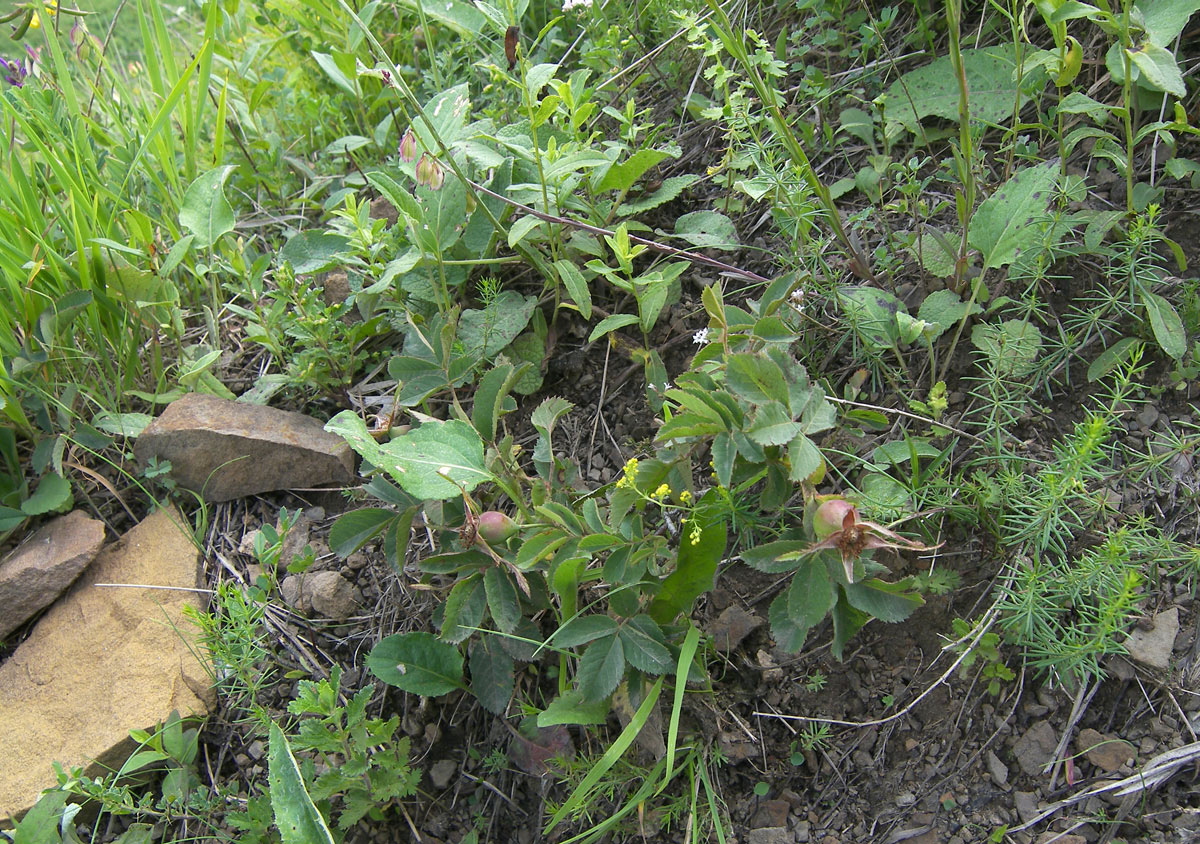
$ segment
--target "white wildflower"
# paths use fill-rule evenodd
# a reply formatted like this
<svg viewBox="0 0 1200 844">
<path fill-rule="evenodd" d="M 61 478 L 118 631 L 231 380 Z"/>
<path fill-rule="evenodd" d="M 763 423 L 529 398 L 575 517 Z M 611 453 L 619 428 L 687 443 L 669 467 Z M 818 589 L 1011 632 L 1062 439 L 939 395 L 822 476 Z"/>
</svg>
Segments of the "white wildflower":
<svg viewBox="0 0 1200 844">
<path fill-rule="evenodd" d="M 696 332 L 693 336 L 693 343 L 697 345 L 703 345 L 708 341 L 709 329 L 706 327 Z"/>
<path fill-rule="evenodd" d="M 583 9 L 590 8 L 592 4 L 592 0 L 564 0 L 562 11 L 567 12 L 573 9 Z"/>
<path fill-rule="evenodd" d="M 804 312 L 806 293 L 804 289 L 797 289 L 790 294 L 789 298 L 791 305 L 796 312 L 800 313 Z"/>
</svg>

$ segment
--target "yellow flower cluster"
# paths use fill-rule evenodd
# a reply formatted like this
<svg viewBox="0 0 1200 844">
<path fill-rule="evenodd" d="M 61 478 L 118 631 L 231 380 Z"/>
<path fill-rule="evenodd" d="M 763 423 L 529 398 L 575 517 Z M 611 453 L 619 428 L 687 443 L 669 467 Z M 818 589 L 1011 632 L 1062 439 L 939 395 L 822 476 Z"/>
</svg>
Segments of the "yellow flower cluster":
<svg viewBox="0 0 1200 844">
<path fill-rule="evenodd" d="M 699 523 L 693 520 L 689 536 L 690 544 L 694 546 L 699 544 L 702 532 Z"/>
<path fill-rule="evenodd" d="M 616 483 L 616 487 L 620 489 L 623 488 L 633 489 L 638 466 L 638 462 L 637 458 L 630 458 L 623 468 L 623 475 Z"/>
<path fill-rule="evenodd" d="M 671 494 L 671 489 L 666 483 L 662 483 L 651 495 L 651 498 L 657 500 L 661 501 Z"/>
</svg>

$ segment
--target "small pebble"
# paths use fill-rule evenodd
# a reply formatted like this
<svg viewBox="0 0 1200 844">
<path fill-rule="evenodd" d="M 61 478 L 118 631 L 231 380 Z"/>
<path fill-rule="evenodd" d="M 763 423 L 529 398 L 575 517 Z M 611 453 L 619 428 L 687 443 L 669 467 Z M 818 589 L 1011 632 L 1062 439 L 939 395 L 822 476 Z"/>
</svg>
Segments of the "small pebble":
<svg viewBox="0 0 1200 844">
<path fill-rule="evenodd" d="M 439 790 L 445 790 L 450 784 L 455 775 L 457 774 L 458 766 L 456 762 L 452 760 L 440 760 L 432 765 L 429 772 L 430 780 L 433 786 Z"/>
</svg>

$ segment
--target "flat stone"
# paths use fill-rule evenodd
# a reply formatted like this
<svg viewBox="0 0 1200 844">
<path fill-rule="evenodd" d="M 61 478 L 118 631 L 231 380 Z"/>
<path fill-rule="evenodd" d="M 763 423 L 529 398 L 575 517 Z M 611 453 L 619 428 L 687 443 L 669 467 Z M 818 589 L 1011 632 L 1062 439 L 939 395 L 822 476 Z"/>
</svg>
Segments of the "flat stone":
<svg viewBox="0 0 1200 844">
<path fill-rule="evenodd" d="M 786 827 L 767 827 L 749 830 L 745 837 L 747 844 L 795 844 L 796 838 Z"/>
<path fill-rule="evenodd" d="M 301 414 L 199 394 L 189 394 L 170 404 L 139 436 L 133 452 L 144 465 L 152 458 L 172 463 L 171 477 L 182 486 L 198 492 L 209 502 L 222 502 L 267 491 L 350 484 L 354 479 L 354 454 L 344 439 L 325 431 L 320 421 Z"/>
<path fill-rule="evenodd" d="M 1149 429 L 1153 427 L 1161 415 L 1159 410 L 1153 405 L 1147 405 L 1136 415 L 1136 420 L 1139 426 L 1144 429 Z"/>
<path fill-rule="evenodd" d="M 1041 776 L 1045 767 L 1052 759 L 1059 742 L 1054 730 L 1048 722 L 1043 720 L 1033 724 L 1014 745 L 1013 750 L 1019 764 L 1025 774 L 1036 777 Z"/>
<path fill-rule="evenodd" d="M 1093 764 L 1106 773 L 1112 773 L 1128 762 L 1136 758 L 1137 752 L 1133 745 L 1116 737 L 1107 736 L 1091 728 L 1081 730 L 1076 740 L 1076 747 Z"/>
<path fill-rule="evenodd" d="M 1036 840 L 1036 844 L 1087 844 L 1087 840 L 1083 835 L 1062 833 L 1052 831 L 1048 831 L 1041 834 Z"/>
<path fill-rule="evenodd" d="M 997 786 L 1002 788 L 1007 786 L 1009 773 L 1008 769 L 995 753 L 989 749 L 985 756 L 986 765 L 990 776 L 992 780 Z"/>
<path fill-rule="evenodd" d="M 1166 670 L 1170 667 L 1170 659 L 1175 639 L 1179 629 L 1178 607 L 1173 606 L 1154 616 L 1148 629 L 1143 629 L 1139 626 L 1131 633 L 1125 643 L 1130 658 L 1149 667 Z"/>
<path fill-rule="evenodd" d="M 738 604 L 733 604 L 725 609 L 711 624 L 708 631 L 717 650 L 724 654 L 730 654 L 752 632 L 763 624 L 763 619 L 747 611 Z"/>
<path fill-rule="evenodd" d="M 1033 792 L 1026 792 L 1018 791 L 1013 794 L 1014 805 L 1020 818 L 1023 823 L 1030 823 L 1039 813 L 1037 795 Z"/>
<path fill-rule="evenodd" d="M 791 807 L 788 801 L 781 799 L 765 800 L 755 812 L 751 822 L 752 828 L 775 827 L 786 827 L 788 816 Z"/>
<path fill-rule="evenodd" d="M 894 840 L 898 844 L 902 841 L 905 844 L 940 844 L 941 837 L 938 831 L 924 827 L 920 827 L 915 830 L 900 830 L 895 833 L 893 838 L 887 839 L 890 841 Z M 906 833 L 915 833 L 902 838 L 898 837 Z"/>
<path fill-rule="evenodd" d="M 185 520 L 173 509 L 156 511 L 118 541 L 103 549 L 70 589 L 39 620 L 30 635 L 0 668 L 0 744 L 3 760 L 21 763 L 0 765 L 0 826 L 28 810 L 43 790 L 57 784 L 52 762 L 59 761 L 67 769 L 82 766 L 89 777 L 119 768 L 137 745 L 128 737 L 131 729 L 152 730 L 176 711 L 183 716 L 204 716 L 216 702 L 210 678 L 196 656 L 197 643 L 184 640 L 196 629 L 184 615 L 184 607 L 203 608 L 202 594 L 195 592 L 201 575 L 200 558 Z M 98 587 L 100 583 L 137 584 L 129 587 Z"/>
<path fill-rule="evenodd" d="M 47 523 L 0 562 L 0 640 L 50 604 L 73 582 L 95 557 L 104 542 L 105 525 L 78 510 L 56 518 Z"/>
</svg>

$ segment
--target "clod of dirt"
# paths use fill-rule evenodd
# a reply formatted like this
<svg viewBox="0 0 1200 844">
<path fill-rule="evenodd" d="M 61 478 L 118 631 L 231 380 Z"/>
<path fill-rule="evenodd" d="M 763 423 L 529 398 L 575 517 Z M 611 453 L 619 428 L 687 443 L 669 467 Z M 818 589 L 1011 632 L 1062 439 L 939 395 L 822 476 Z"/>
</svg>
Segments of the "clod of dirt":
<svg viewBox="0 0 1200 844">
<path fill-rule="evenodd" d="M 302 586 L 304 596 L 307 602 L 318 615 L 335 620 L 343 620 L 352 616 L 357 612 L 361 602 L 361 596 L 357 589 L 337 571 L 321 571 L 310 573 L 304 578 Z"/>
<path fill-rule="evenodd" d="M 761 752 L 757 742 L 744 740 L 735 734 L 722 731 L 718 738 L 719 746 L 723 754 L 729 762 L 736 763 L 753 757 Z"/>
<path fill-rule="evenodd" d="M 763 624 L 763 619 L 752 613 L 747 611 L 739 605 L 735 604 L 725 609 L 709 626 L 709 633 L 717 650 L 727 655 L 733 651 L 752 632 Z"/>
<path fill-rule="evenodd" d="M 574 744 L 569 732 L 564 725 L 555 725 L 550 727 L 534 728 L 535 738 L 530 738 L 517 731 L 513 731 L 508 753 L 510 760 L 525 772 L 535 776 L 541 776 L 550 772 L 549 762 L 556 757 L 569 758 L 574 757 Z"/>
</svg>

